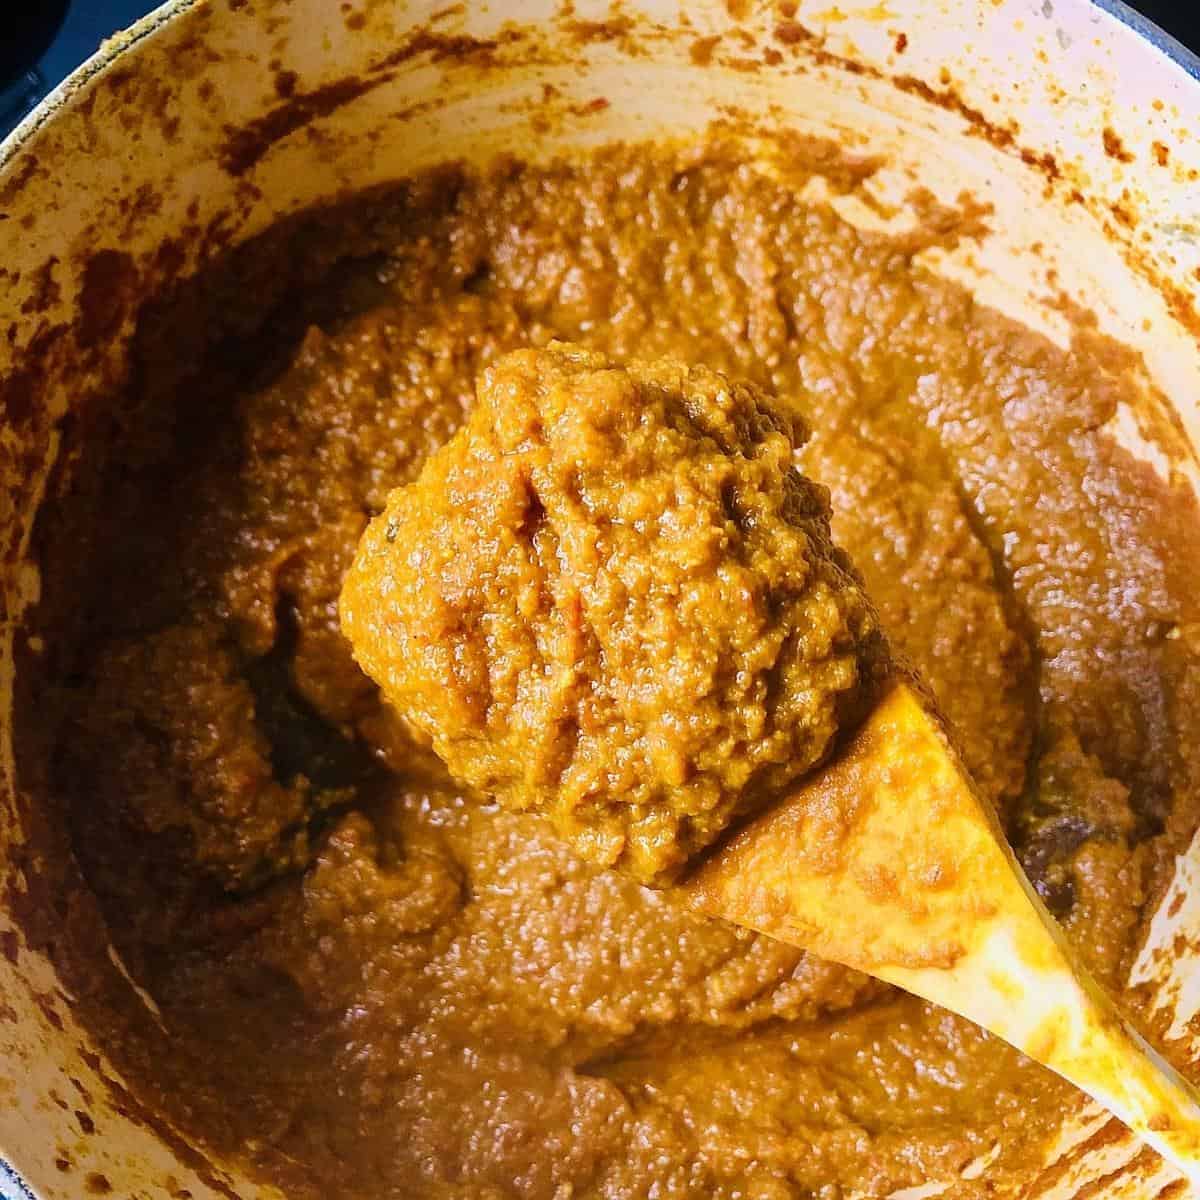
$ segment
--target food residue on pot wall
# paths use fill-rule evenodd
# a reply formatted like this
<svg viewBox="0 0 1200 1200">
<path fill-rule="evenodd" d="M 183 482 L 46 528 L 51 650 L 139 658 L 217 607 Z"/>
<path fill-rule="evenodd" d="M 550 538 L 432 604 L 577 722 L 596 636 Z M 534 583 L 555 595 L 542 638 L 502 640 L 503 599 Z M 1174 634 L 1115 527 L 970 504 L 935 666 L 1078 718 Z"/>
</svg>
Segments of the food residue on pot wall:
<svg viewBox="0 0 1200 1200">
<path fill-rule="evenodd" d="M 1110 157 L 1124 163 L 1130 163 L 1134 161 L 1134 155 L 1127 150 L 1121 137 L 1114 129 L 1106 126 L 1103 131 L 1102 141 L 1105 153 Z"/>
</svg>

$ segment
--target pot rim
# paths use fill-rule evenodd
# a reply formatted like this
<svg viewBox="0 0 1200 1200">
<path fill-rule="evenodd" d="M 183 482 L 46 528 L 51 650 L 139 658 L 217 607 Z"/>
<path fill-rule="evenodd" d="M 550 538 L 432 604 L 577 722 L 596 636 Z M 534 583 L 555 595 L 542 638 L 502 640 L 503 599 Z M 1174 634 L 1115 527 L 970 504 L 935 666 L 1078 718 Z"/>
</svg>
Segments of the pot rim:
<svg viewBox="0 0 1200 1200">
<path fill-rule="evenodd" d="M 145 15 L 127 29 L 113 35 L 51 91 L 0 143 L 0 172 L 42 125 L 52 118 L 73 92 L 167 22 L 205 0 L 165 0 L 162 4 Z M 1193 80 L 1200 84 L 1200 51 L 1192 51 L 1176 38 L 1122 0 L 1086 0 L 1092 7 L 1112 17 L 1130 29 L 1152 48 L 1157 50 L 1178 66 Z"/>
<path fill-rule="evenodd" d="M 161 4 L 123 30 L 118 31 L 102 42 L 95 52 L 81 63 L 52 89 L 0 142 L 0 170 L 4 169 L 10 161 L 42 126 L 53 117 L 74 92 L 145 38 L 181 13 L 206 0 L 165 0 Z M 1200 61 L 1195 68 L 1200 73 Z"/>
<path fill-rule="evenodd" d="M 0 142 L 0 173 L 46 123 L 52 120 L 77 91 L 123 56 L 175 18 L 209 0 L 165 0 L 122 32 L 105 40 L 96 51 L 53 88 Z M 1200 87 L 1200 51 L 1193 51 L 1153 21 L 1136 10 L 1123 0 L 1085 0 L 1092 9 L 1111 17 L 1132 31 L 1143 43 L 1162 54 L 1184 72 L 1196 85 Z M 0 1200 L 37 1200 L 37 1195 L 24 1180 L 14 1164 L 0 1155 Z M 1049 7 L 1053 0 L 1043 0 Z"/>
<path fill-rule="evenodd" d="M 1130 28 L 1142 38 L 1177 64 L 1193 79 L 1200 83 L 1200 54 L 1189 49 L 1175 37 L 1122 0 L 1088 0 L 1093 6 L 1113 17 Z"/>
</svg>

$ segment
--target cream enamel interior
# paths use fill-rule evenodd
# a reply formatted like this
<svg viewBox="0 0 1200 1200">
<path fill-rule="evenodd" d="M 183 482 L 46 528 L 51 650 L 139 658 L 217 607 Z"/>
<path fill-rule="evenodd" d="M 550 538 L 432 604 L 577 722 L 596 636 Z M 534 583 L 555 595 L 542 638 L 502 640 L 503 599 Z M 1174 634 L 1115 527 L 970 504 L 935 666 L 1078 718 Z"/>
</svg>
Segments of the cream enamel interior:
<svg viewBox="0 0 1200 1200">
<path fill-rule="evenodd" d="M 772 38 L 781 14 L 760 4 L 736 21 L 722 3 L 637 0 L 622 11 L 660 26 L 644 54 L 630 55 L 620 40 L 569 46 L 553 32 L 554 0 L 477 3 L 439 20 L 439 31 L 488 37 L 511 21 L 541 29 L 554 51 L 481 73 L 424 53 L 373 74 L 371 68 L 442 7 L 438 0 L 355 3 L 361 24 L 325 0 L 264 0 L 236 6 L 223 0 L 177 0 L 113 43 L 33 115 L 0 152 L 0 209 L 8 274 L 0 299 L 0 381 L 44 357 L 50 385 L 25 419 L 0 425 L 0 525 L 17 549 L 2 565 L 6 607 L 0 634 L 0 871 L 22 886 L 13 851 L 21 844 L 11 743 L 12 638 L 39 586 L 37 567 L 24 559 L 44 473 L 56 450 L 55 421 L 121 368 L 131 317 L 85 359 L 69 332 L 48 349 L 40 331 L 75 324 L 82 279 L 72 264 L 86 251 L 112 246 L 148 264 L 165 238 L 225 215 L 223 230 L 239 241 L 292 210 L 450 157 L 485 158 L 505 149 L 538 158 L 619 137 L 688 136 L 733 108 L 767 123 L 835 137 L 890 163 L 870 185 L 881 200 L 901 201 L 916 179 L 945 199 L 965 190 L 995 207 L 992 238 L 936 260 L 937 269 L 969 279 L 982 299 L 1062 338 L 1066 326 L 1051 302 L 1059 291 L 1097 311 L 1102 326 L 1143 351 L 1149 378 L 1174 400 L 1178 426 L 1146 412 L 1119 414 L 1117 433 L 1158 470 L 1196 478 L 1190 442 L 1200 444 L 1200 347 L 1162 290 L 1129 266 L 1125 241 L 1181 292 L 1196 297 L 1200 253 L 1200 84 L 1140 36 L 1086 0 L 897 0 L 866 6 L 802 2 L 793 18 L 824 39 L 823 49 L 947 90 L 1000 126 L 1017 125 L 1010 147 L 981 136 L 964 116 L 883 79 L 812 59 L 810 42 L 790 47 Z M 49 965 L 18 939 L 0 959 L 0 1020 L 0 1149 L 45 1200 L 82 1196 L 87 1172 L 102 1172 L 118 1195 L 257 1193 L 221 1163 L 199 1173 L 184 1151 L 118 1113 L 79 1027 Z M 271 60 L 295 70 L 301 95 L 350 76 L 373 82 L 361 95 L 276 142 L 247 173 L 233 177 L 219 162 L 230 133 L 279 106 Z M 1200 910 L 1187 903 L 1163 910 L 1134 975 L 1157 989 L 1180 1029 L 1200 1007 L 1195 955 L 1172 953 L 1177 936 L 1200 938 Z M 752 73 L 691 60 L 690 44 L 737 23 L 783 53 L 783 62 Z M 1132 1161 L 1139 1148 L 1119 1141 L 1046 1175 L 1043 1194 L 1065 1196 Z M 1106 1181 L 1105 1195 L 1153 1195 L 1170 1177 L 1141 1162 Z M 50 1097 L 75 1095 L 72 1076 L 93 1094 L 94 1136 Z M 57 299 L 32 317 L 23 311 L 50 256 L 57 256 Z M 538 132 L 528 120 L 546 82 L 560 89 L 563 115 Z M 1021 162 L 1018 145 L 1054 154 L 1058 179 Z M 1083 1109 L 1057 1154 L 1087 1139 L 1099 1118 Z M 146 184 L 159 202 L 129 217 L 120 204 Z M 204 249 L 200 237 L 183 243 L 180 271 L 193 270 Z M 857 200 L 838 200 L 845 214 L 864 223 L 881 219 Z M 611 15 L 604 0 L 577 5 L 580 20 Z M 1200 871 L 1200 849 L 1179 868 L 1180 889 Z M 1125 150 L 1119 158 L 1105 152 L 1104 129 L 1115 129 Z M 567 109 L 603 97 L 608 107 L 579 116 Z M 77 1165 L 68 1175 L 53 1166 L 65 1146 Z M 1112 210 L 1137 216 L 1131 231 Z M 12 920 L 0 910 L 0 937 Z"/>
</svg>

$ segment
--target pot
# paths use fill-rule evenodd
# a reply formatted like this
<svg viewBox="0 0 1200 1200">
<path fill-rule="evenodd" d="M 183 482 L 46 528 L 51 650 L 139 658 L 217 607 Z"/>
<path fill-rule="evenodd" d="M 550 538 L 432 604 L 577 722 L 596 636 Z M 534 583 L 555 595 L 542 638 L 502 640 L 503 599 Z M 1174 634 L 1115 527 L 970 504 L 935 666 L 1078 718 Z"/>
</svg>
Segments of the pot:
<svg viewBox="0 0 1200 1200">
<path fill-rule="evenodd" d="M 723 113 L 822 134 L 887 157 L 875 184 L 879 208 L 838 200 L 849 219 L 868 224 L 919 181 L 941 198 L 967 190 L 994 207 L 993 235 L 978 249 L 939 252 L 933 268 L 969 282 L 981 299 L 1062 340 L 1062 294 L 1093 309 L 1102 328 L 1143 353 L 1149 378 L 1174 405 L 1153 400 L 1113 418 L 1112 432 L 1153 470 L 1194 485 L 1200 414 L 1194 382 L 1200 375 L 1200 62 L 1114 0 L 891 0 L 881 6 L 697 1 L 681 12 L 663 0 L 582 0 L 567 14 L 552 0 L 446 7 L 438 0 L 174 0 L 107 45 L 21 125 L 0 151 L 0 216 L 6 244 L 0 271 L 0 485 L 4 619 L 0 632 L 0 1050 L 0 1149 L 13 1165 L 0 1174 L 0 1187 L 53 1200 L 99 1194 L 208 1197 L 275 1194 L 196 1147 L 128 1093 L 76 1008 L 86 981 L 71 964 L 88 951 L 100 970 L 124 970 L 99 927 L 77 914 L 78 892 L 37 788 L 14 758 L 14 731 L 31 725 L 21 707 L 23 670 L 48 648 L 22 629 L 42 585 L 30 531 L 68 424 L 91 412 L 124 376 L 139 307 L 147 297 L 288 214 L 451 157 L 479 160 L 508 149 L 536 159 L 618 138 L 693 134 Z M 1030 1194 L 1156 1195 L 1173 1176 L 1082 1100 L 1047 1162 L 1030 1165 Z M 1176 1037 L 1200 1008 L 1200 845 L 1179 860 L 1134 972 Z M 937 1179 L 910 1196 L 938 1194 L 954 1181 Z M 739 27 L 754 39 L 735 50 L 728 34 Z M 986 1175 L 986 1157 L 966 1169 Z"/>
</svg>

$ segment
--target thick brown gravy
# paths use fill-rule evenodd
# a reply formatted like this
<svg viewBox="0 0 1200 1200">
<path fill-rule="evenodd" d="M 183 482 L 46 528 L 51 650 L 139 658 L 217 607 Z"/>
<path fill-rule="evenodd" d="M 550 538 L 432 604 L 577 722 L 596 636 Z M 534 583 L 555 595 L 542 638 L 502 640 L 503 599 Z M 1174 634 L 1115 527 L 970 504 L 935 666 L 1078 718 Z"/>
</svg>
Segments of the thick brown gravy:
<svg viewBox="0 0 1200 1200">
<path fill-rule="evenodd" d="M 1000 809 L 1024 863 L 1092 966 L 1112 983 L 1122 979 L 1168 857 L 1194 829 L 1200 778 L 1195 545 L 1164 486 L 1113 445 L 1103 426 L 1134 385 L 1135 359 L 1082 326 L 1064 351 L 915 265 L 914 255 L 953 226 L 899 239 L 861 232 L 746 164 L 732 145 L 681 150 L 623 146 L 541 169 L 508 162 L 481 174 L 447 170 L 271 235 L 143 319 L 137 373 L 123 407 L 85 419 L 76 436 L 111 445 L 46 526 L 47 618 L 57 632 L 51 684 L 63 721 L 51 761 L 80 862 L 123 958 L 160 1007 L 166 1035 L 141 1010 L 97 1003 L 94 1018 L 128 1079 L 189 1134 L 248 1162 L 295 1197 L 835 1197 L 949 1178 L 999 1144 L 999 1157 L 955 1195 L 1011 1194 L 1077 1101 L 1068 1087 L 962 1021 L 773 941 L 686 914 L 670 897 L 584 865 L 537 820 L 462 798 L 383 709 L 338 629 L 337 592 L 364 525 L 464 419 L 478 371 L 502 351 L 563 337 L 623 358 L 667 355 L 746 378 L 793 404 L 817 431 L 802 466 L 833 492 L 834 534 L 861 567 L 891 639 L 917 663 L 955 723 L 968 766 Z"/>
</svg>

